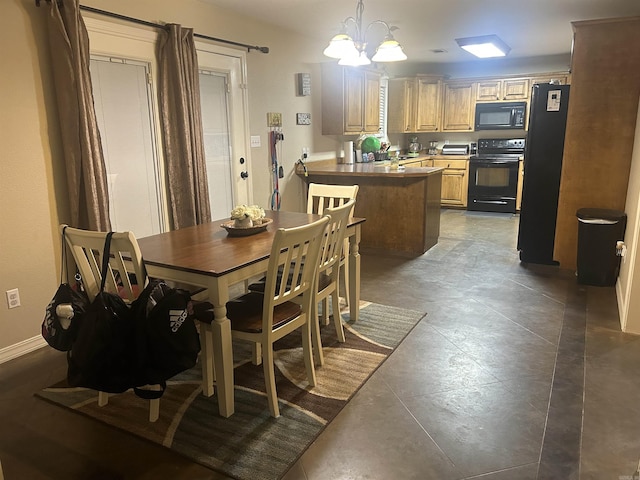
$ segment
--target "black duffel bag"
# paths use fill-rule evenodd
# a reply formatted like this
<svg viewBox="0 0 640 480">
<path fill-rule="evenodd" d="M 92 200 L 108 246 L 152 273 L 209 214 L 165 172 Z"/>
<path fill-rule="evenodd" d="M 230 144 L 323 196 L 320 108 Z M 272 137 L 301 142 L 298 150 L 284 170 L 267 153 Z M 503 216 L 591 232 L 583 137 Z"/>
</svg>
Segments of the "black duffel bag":
<svg viewBox="0 0 640 480">
<path fill-rule="evenodd" d="M 186 290 L 170 287 L 164 280 L 152 279 L 131 306 L 136 326 L 136 356 L 134 390 L 138 396 L 149 399 L 161 397 L 166 387 L 166 380 L 195 366 L 200 348 L 199 336 L 195 324 L 190 293 Z M 160 385 L 161 390 L 151 390 L 138 388 L 145 385 Z"/>
<path fill-rule="evenodd" d="M 106 236 L 102 259 L 102 279 L 100 290 L 85 312 L 77 327 L 76 337 L 71 349 L 67 355 L 68 364 L 67 381 L 72 386 L 80 386 L 110 393 L 121 393 L 132 387 L 134 382 L 133 360 L 135 353 L 133 320 L 129 306 L 117 295 L 103 291 L 108 272 L 111 238 L 114 232 L 109 232 Z"/>
</svg>

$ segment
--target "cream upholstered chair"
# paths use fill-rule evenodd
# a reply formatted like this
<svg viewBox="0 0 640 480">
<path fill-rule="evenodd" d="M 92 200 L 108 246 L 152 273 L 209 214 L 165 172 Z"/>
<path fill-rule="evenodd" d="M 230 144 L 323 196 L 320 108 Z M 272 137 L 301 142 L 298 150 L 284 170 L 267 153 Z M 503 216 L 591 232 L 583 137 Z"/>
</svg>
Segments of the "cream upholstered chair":
<svg viewBox="0 0 640 480">
<path fill-rule="evenodd" d="M 133 302 L 142 291 L 148 282 L 141 253 L 136 238 L 132 232 L 115 232 L 112 237 L 110 247 L 111 254 L 105 287 L 105 291 L 117 294 L 123 298 L 127 304 Z M 101 268 L 101 258 L 103 251 L 107 232 L 88 231 L 61 225 L 60 229 L 72 253 L 79 272 L 82 278 L 82 284 L 91 302 L 99 292 L 102 279 Z M 149 421 L 154 422 L 159 418 L 159 399 L 150 399 Z M 98 392 L 98 406 L 105 406 L 108 402 L 108 392 Z M 133 283 L 131 274 L 136 275 Z"/>
<path fill-rule="evenodd" d="M 335 185 L 310 183 L 308 186 L 307 213 L 314 213 L 322 215 L 326 208 L 332 208 L 340 206 L 349 200 L 356 199 L 359 187 L 358 185 Z M 349 246 L 348 240 L 344 240 L 344 245 L 341 262 L 340 263 L 345 286 L 345 298 L 348 306 L 350 303 L 349 286 L 348 282 L 349 274 L 349 266 L 348 262 Z M 353 217 L 353 209 L 351 210 L 349 219 Z"/>
<path fill-rule="evenodd" d="M 309 384 L 315 387 L 316 380 L 312 354 L 310 320 L 313 309 L 315 282 L 320 251 L 329 217 L 325 217 L 308 225 L 286 229 L 278 229 L 275 235 L 268 264 L 264 294 L 251 291 L 227 303 L 227 316 L 231 323 L 232 336 L 261 346 L 261 357 L 270 412 L 273 417 L 278 417 L 280 412 L 277 400 L 273 343 L 296 329 L 301 329 L 304 361 Z"/>
<path fill-rule="evenodd" d="M 319 258 L 318 272 L 316 282 L 316 296 L 314 302 L 312 332 L 314 340 L 314 355 L 316 362 L 320 365 L 324 364 L 317 311 L 318 302 L 323 302 L 323 316 L 325 325 L 329 320 L 329 296 L 332 300 L 333 318 L 337 337 L 339 342 L 345 341 L 339 302 L 339 281 L 340 265 L 348 222 L 356 200 L 352 199 L 341 206 L 324 209 L 324 214 L 330 216 L 331 220 L 327 227 L 324 243 Z"/>
</svg>

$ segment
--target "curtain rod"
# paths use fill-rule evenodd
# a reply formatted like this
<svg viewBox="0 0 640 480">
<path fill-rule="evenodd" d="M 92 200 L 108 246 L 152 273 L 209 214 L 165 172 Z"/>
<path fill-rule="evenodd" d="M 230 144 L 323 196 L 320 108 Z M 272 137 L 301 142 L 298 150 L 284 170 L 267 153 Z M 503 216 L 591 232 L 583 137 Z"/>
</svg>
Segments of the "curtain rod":
<svg viewBox="0 0 640 480">
<path fill-rule="evenodd" d="M 165 25 L 155 23 L 127 16 L 83 5 L 79 5 L 80 9 L 99 14 L 138 24 L 161 29 L 166 29 Z M 248 51 L 257 50 L 265 54 L 269 53 L 269 47 L 259 46 L 255 46 L 223 39 L 200 34 L 194 32 L 194 37 L 241 47 L 247 48 Z M 40 6 L 40 0 L 35 0 L 36 6 Z"/>
</svg>

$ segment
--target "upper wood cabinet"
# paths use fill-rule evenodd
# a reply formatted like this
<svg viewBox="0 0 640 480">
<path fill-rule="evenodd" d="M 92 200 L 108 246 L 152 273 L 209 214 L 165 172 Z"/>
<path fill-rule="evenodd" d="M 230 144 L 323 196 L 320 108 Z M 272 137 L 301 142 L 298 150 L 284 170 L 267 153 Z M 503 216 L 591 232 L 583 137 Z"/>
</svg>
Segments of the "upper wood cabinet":
<svg viewBox="0 0 640 480">
<path fill-rule="evenodd" d="M 442 77 L 421 75 L 413 78 L 398 78 L 389 80 L 388 129 L 390 133 L 401 133 L 434 132 L 440 130 L 440 118 L 442 106 Z"/>
<path fill-rule="evenodd" d="M 427 76 L 418 76 L 416 82 L 416 105 L 415 110 L 416 114 L 415 127 L 415 132 L 434 132 L 439 130 L 441 117 L 442 103 L 442 81 L 441 77 Z"/>
<path fill-rule="evenodd" d="M 350 135 L 364 133 L 378 133 L 380 126 L 379 112 L 380 108 L 380 73 L 353 67 L 343 67 L 336 64 L 324 63 L 322 67 L 322 134 L 327 135 Z"/>
<path fill-rule="evenodd" d="M 563 85 L 570 83 L 570 78 L 568 73 L 564 72 L 560 72 L 556 73 L 551 73 L 542 75 L 538 75 L 531 77 L 531 85 L 538 83 L 551 83 L 551 82 Z"/>
<path fill-rule="evenodd" d="M 378 133 L 380 128 L 380 82 L 381 74 L 374 72 L 364 71 L 364 132 Z"/>
<path fill-rule="evenodd" d="M 495 101 L 525 100 L 529 98 L 531 83 L 529 78 L 512 78 L 508 79 L 495 79 L 481 80 L 477 82 L 477 87 L 476 102 Z"/>
<path fill-rule="evenodd" d="M 410 133 L 415 132 L 415 106 L 416 108 L 415 94 L 416 78 L 397 78 L 389 80 L 388 101 L 388 131 L 391 133 Z"/>
<path fill-rule="evenodd" d="M 464 82 L 446 82 L 444 85 L 442 120 L 442 131 L 472 131 L 474 127 L 474 122 L 476 91 L 477 83 L 466 81 Z"/>
</svg>

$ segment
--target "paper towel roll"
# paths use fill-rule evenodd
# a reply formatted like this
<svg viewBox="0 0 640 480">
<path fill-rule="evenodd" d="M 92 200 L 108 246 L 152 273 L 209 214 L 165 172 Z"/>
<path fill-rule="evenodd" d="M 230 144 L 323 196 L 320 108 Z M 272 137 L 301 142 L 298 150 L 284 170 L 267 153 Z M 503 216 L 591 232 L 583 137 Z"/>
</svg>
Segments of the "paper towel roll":
<svg viewBox="0 0 640 480">
<path fill-rule="evenodd" d="M 354 162 L 354 158 L 353 141 L 346 141 L 348 142 L 344 142 L 344 147 L 343 145 L 344 153 L 344 163 L 347 164 L 353 164 Z"/>
</svg>

